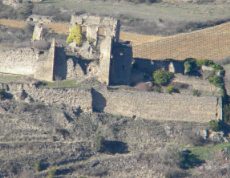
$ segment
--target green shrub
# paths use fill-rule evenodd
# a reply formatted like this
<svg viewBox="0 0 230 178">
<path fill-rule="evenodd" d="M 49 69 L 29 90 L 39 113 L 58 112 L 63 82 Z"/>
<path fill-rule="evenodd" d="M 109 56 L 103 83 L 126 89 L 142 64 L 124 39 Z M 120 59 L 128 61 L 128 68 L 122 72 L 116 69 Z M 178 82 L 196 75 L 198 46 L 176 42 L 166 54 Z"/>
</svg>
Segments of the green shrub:
<svg viewBox="0 0 230 178">
<path fill-rule="evenodd" d="M 162 87 L 158 85 L 154 85 L 156 86 L 153 86 L 153 91 L 160 93 L 162 93 Z"/>
<path fill-rule="evenodd" d="M 220 121 L 215 120 L 211 120 L 209 123 L 209 126 L 211 130 L 216 131 L 220 131 L 221 129 L 221 125 Z"/>
<path fill-rule="evenodd" d="M 153 81 L 155 84 L 162 85 L 167 85 L 171 80 L 174 76 L 174 74 L 170 72 L 162 70 L 158 70 L 154 72 L 153 75 Z"/>
<path fill-rule="evenodd" d="M 201 67 L 203 65 L 208 66 L 212 66 L 210 65 L 216 64 L 211 60 L 203 59 L 205 60 L 202 59 L 200 60 L 196 60 L 196 63 L 198 67 Z"/>
<path fill-rule="evenodd" d="M 198 96 L 198 98 L 201 94 L 202 93 L 198 90 L 194 89 L 193 92 L 193 96 Z"/>
<path fill-rule="evenodd" d="M 67 38 L 66 43 L 69 44 L 73 42 L 74 42 L 79 46 L 83 45 L 82 44 L 82 30 L 80 25 L 77 24 L 73 26 L 70 28 L 70 33 L 68 37 Z"/>
<path fill-rule="evenodd" d="M 51 167 L 48 171 L 48 173 L 47 178 L 54 178 L 56 174 L 57 170 L 58 169 L 54 166 L 55 167 Z"/>
<path fill-rule="evenodd" d="M 220 65 L 215 63 L 214 61 L 210 60 L 196 60 L 196 63 L 198 67 L 201 67 L 203 65 L 210 67 L 211 67 L 216 71 L 223 71 L 223 67 Z"/>
<path fill-rule="evenodd" d="M 213 84 L 213 85 L 217 87 L 222 88 L 224 87 L 224 82 L 222 77 L 221 76 L 217 76 L 216 75 L 209 77 L 209 82 Z"/>
<path fill-rule="evenodd" d="M 95 145 L 94 143 L 95 151 L 100 152 L 102 152 L 104 149 L 104 144 L 105 138 L 102 136 L 98 134 L 97 133 L 95 140 Z"/>
<path fill-rule="evenodd" d="M 43 162 L 39 161 L 35 163 L 34 167 L 35 171 L 39 172 L 42 171 L 42 163 Z"/>
<path fill-rule="evenodd" d="M 185 74 L 192 74 L 196 72 L 197 72 L 198 68 L 197 64 L 195 59 L 191 58 L 187 59 L 186 59 L 184 63 L 184 70 Z"/>
<path fill-rule="evenodd" d="M 171 94 L 174 93 L 178 93 L 179 92 L 178 89 L 171 85 L 169 85 L 169 87 L 168 85 L 166 89 L 167 91 L 167 92 Z"/>
<path fill-rule="evenodd" d="M 184 169 L 188 169 L 200 166 L 201 165 L 204 163 L 204 160 L 201 160 L 198 155 L 194 154 L 189 150 L 185 150 L 181 152 L 180 155 L 180 165 L 179 163 L 180 168 Z"/>
</svg>

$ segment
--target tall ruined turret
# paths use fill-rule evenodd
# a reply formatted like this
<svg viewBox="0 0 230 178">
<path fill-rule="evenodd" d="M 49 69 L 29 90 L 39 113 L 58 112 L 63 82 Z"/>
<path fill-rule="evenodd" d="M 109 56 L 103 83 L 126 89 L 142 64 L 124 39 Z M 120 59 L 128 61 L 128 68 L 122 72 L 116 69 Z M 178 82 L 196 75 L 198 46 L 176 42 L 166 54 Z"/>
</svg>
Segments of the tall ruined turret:
<svg viewBox="0 0 230 178">
<path fill-rule="evenodd" d="M 117 19 L 110 17 L 89 16 L 85 14 L 81 15 L 73 15 L 70 22 L 72 26 L 76 24 L 81 25 L 83 33 L 85 34 L 87 41 L 94 45 L 99 51 L 99 69 L 97 75 L 99 81 L 109 86 L 112 83 L 127 84 L 129 83 L 128 79 L 130 74 L 130 68 L 132 56 L 132 52 L 127 52 L 122 49 L 128 49 L 126 48 L 121 49 L 122 47 L 119 43 L 120 27 L 120 23 Z M 115 69 L 122 75 L 125 74 L 126 76 L 121 79 L 117 80 L 117 77 Z M 127 55 L 117 55 L 123 53 Z M 124 61 L 129 59 L 129 62 Z M 118 50 L 113 48 L 118 48 Z M 114 83 L 114 79 L 116 80 Z"/>
</svg>

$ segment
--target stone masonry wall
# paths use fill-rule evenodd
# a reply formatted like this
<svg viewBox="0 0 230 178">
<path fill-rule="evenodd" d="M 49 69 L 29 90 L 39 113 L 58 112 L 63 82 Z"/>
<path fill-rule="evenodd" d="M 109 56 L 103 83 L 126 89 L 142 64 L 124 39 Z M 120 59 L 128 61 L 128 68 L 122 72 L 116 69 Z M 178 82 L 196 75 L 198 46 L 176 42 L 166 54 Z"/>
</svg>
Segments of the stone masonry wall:
<svg viewBox="0 0 230 178">
<path fill-rule="evenodd" d="M 42 61 L 38 61 L 40 62 L 36 64 L 37 66 L 36 71 L 34 76 L 36 79 L 49 81 L 53 81 L 54 79 L 54 70 L 55 54 L 56 49 L 55 44 L 55 40 L 53 40 L 50 48 L 48 54 L 47 58 Z"/>
<path fill-rule="evenodd" d="M 189 95 L 173 94 L 174 95 L 160 93 L 131 91 L 123 90 L 108 90 L 105 88 L 94 89 L 90 90 L 70 89 L 59 89 L 37 88 L 33 85 L 25 84 L 0 84 L 0 89 L 5 89 L 15 96 L 23 90 L 36 101 L 43 102 L 47 104 L 63 104 L 80 108 L 86 112 L 96 111 L 97 112 L 102 112 L 136 118 L 137 117 L 152 120 L 168 121 L 172 120 L 177 121 L 181 121 L 205 123 L 214 120 L 222 119 L 222 102 L 221 98 L 207 96 L 197 97 Z"/>
<path fill-rule="evenodd" d="M 54 80 L 54 74 L 55 60 L 57 61 L 61 58 L 65 58 L 65 56 L 63 56 L 64 52 L 62 54 L 58 53 L 59 49 L 56 45 L 55 39 L 54 41 L 53 39 L 50 49 L 47 51 L 40 51 L 35 49 L 29 48 L 10 49 L 0 50 L 0 73 L 6 73 L 11 74 L 24 75 L 31 76 L 39 80 L 52 81 Z M 60 74 L 60 68 L 64 70 L 66 70 L 66 66 L 62 65 L 58 68 Z"/>
<path fill-rule="evenodd" d="M 112 43 L 112 38 L 108 36 L 102 42 L 100 46 L 100 64 L 98 76 L 99 81 L 105 84 L 109 85 L 110 71 L 111 59 Z"/>
<path fill-rule="evenodd" d="M 120 90 L 112 91 L 108 91 L 104 89 L 99 89 L 97 95 L 94 95 L 93 100 L 98 101 L 104 101 L 102 102 L 95 102 L 95 105 L 92 107 L 96 110 L 117 115 L 122 115 L 130 117 L 139 117 L 147 119 L 156 120 L 169 120 L 188 121 L 199 122 L 203 123 L 212 120 L 222 119 L 222 108 L 221 106 L 222 102 L 220 98 L 214 97 L 197 97 L 189 95 L 172 94 L 174 95 L 160 93 L 148 92 L 125 91 Z"/>
<path fill-rule="evenodd" d="M 47 104 L 64 104 L 75 107 L 79 107 L 84 111 L 91 111 L 92 99 L 90 90 L 69 89 L 55 89 L 41 88 L 37 88 L 33 85 L 25 84 L 18 84 L 14 83 L 16 84 L 0 84 L 0 89 L 5 89 L 14 95 L 24 90 L 33 100 Z"/>
<path fill-rule="evenodd" d="M 36 50 L 29 48 L 18 48 L 20 49 L 4 50 L 0 50 L 0 72 L 3 73 L 7 73 L 25 75 L 32 75 L 35 73 L 36 67 L 36 63 L 39 58 L 39 52 Z"/>
</svg>

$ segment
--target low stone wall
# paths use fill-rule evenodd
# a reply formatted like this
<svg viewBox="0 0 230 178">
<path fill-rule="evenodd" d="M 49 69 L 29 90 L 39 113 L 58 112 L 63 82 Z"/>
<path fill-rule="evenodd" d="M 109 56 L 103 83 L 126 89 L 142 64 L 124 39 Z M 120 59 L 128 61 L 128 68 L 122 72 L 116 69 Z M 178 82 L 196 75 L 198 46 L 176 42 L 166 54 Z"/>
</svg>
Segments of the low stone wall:
<svg viewBox="0 0 230 178">
<path fill-rule="evenodd" d="M 43 102 L 46 104 L 64 104 L 69 105 L 74 107 L 78 107 L 87 112 L 92 111 L 91 106 L 92 106 L 92 102 L 91 91 L 89 90 L 69 89 L 55 89 L 41 88 L 37 88 L 33 85 L 25 84 L 0 84 L 0 88 L 6 89 L 7 90 L 14 95 L 23 90 L 31 97 L 36 101 Z"/>
<path fill-rule="evenodd" d="M 201 122 L 201 123 L 206 122 L 213 120 L 222 119 L 222 108 L 221 106 L 222 102 L 220 98 L 214 97 L 197 97 L 189 95 L 173 94 L 174 95 L 160 93 L 148 92 L 141 92 L 121 90 L 109 91 L 102 89 L 95 92 L 93 96 L 94 105 L 93 106 L 94 110 L 113 114 L 117 115 L 121 115 L 131 117 L 139 117 L 147 119 L 156 120 L 171 120 Z"/>
<path fill-rule="evenodd" d="M 33 85 L 25 84 L 0 84 L 0 88 L 6 89 L 16 96 L 16 94 L 24 89 L 28 95 L 32 97 L 35 101 L 39 101 L 48 104 L 65 104 L 71 106 L 80 108 L 86 112 L 96 111 L 97 112 L 102 112 L 136 118 L 137 117 L 152 120 L 156 120 L 165 121 L 169 120 L 193 122 L 205 123 L 214 120 L 222 119 L 222 102 L 221 98 L 210 96 L 204 96 L 198 97 L 189 95 L 175 94 L 170 95 L 170 94 L 150 92 L 131 91 L 123 89 L 113 90 L 108 90 L 105 88 L 87 90 L 73 89 L 59 89 L 37 88 Z"/>
</svg>

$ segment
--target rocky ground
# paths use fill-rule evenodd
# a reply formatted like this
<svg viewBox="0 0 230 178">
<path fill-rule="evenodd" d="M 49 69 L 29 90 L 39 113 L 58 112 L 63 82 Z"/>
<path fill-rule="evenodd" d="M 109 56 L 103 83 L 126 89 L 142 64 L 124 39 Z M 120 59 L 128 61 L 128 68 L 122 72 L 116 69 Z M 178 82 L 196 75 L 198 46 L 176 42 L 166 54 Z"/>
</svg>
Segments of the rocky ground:
<svg viewBox="0 0 230 178">
<path fill-rule="evenodd" d="M 53 175 L 53 177 L 76 177 L 80 176 L 87 177 L 171 177 L 183 177 L 197 175 L 208 174 L 205 161 L 199 159 L 191 165 L 191 169 L 181 167 L 181 162 L 180 153 L 185 147 L 200 148 L 196 146 L 205 144 L 205 142 L 201 137 L 196 135 L 199 131 L 208 127 L 206 124 L 174 122 L 167 122 L 149 121 L 138 118 L 128 118 L 120 116 L 114 116 L 103 113 L 83 113 L 77 109 L 63 105 L 61 106 L 48 106 L 41 103 L 34 103 L 28 104 L 12 100 L 2 100 L 0 104 L 0 163 L 0 177 L 21 177 L 26 178 L 39 177 L 37 178 Z M 216 168 L 226 165 L 226 161 L 217 165 L 212 165 L 214 158 L 206 164 Z M 203 165 L 202 172 L 196 167 Z M 228 144 L 222 148 L 228 148 Z M 226 174 L 230 171 L 226 170 Z M 223 151 L 219 149 L 216 151 Z"/>
</svg>

